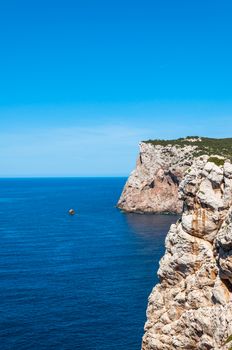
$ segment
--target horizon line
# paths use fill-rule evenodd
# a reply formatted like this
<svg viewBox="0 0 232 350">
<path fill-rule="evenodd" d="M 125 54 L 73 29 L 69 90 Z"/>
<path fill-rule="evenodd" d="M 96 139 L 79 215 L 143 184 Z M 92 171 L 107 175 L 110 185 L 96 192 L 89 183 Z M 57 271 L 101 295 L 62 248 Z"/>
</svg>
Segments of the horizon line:
<svg viewBox="0 0 232 350">
<path fill-rule="evenodd" d="M 128 175 L 103 175 L 89 176 L 91 175 L 83 176 L 61 176 L 57 175 L 59 176 L 0 176 L 0 179 L 36 179 L 40 179 L 45 178 L 43 179 L 54 178 L 124 178 L 130 176 Z"/>
</svg>

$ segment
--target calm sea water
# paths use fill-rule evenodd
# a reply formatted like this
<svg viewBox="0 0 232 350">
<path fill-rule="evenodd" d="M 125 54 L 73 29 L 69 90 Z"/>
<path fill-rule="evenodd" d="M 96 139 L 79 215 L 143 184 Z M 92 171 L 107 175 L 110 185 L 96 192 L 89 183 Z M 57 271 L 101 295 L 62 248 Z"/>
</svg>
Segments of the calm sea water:
<svg viewBox="0 0 232 350">
<path fill-rule="evenodd" d="M 170 225 L 177 217 L 169 216 L 124 214 L 114 207 L 125 182 L 125 178 L 72 178 L 70 179 L 0 179 L 0 340 L 0 349 L 35 350 L 45 349 L 68 350 L 139 350 L 143 331 L 147 298 L 153 286 L 157 281 L 156 274 L 158 262 L 164 251 L 164 239 Z M 72 217 L 67 214 L 68 208 L 75 208 L 78 214 Z"/>
</svg>

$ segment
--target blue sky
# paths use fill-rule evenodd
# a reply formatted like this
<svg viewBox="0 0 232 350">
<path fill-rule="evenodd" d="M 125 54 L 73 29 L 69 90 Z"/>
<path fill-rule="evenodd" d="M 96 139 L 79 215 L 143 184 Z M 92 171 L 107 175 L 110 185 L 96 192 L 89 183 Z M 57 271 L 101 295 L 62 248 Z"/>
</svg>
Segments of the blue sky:
<svg viewBox="0 0 232 350">
<path fill-rule="evenodd" d="M 172 138 L 190 135 L 232 137 L 232 48 L 231 44 L 232 30 L 231 14 L 232 4 L 231 0 L 174 0 L 112 1 L 100 0 L 65 0 L 15 1 L 0 1 L 0 164 L 0 176 L 116 176 L 127 175 L 133 169 L 140 140 L 151 138 Z"/>
</svg>

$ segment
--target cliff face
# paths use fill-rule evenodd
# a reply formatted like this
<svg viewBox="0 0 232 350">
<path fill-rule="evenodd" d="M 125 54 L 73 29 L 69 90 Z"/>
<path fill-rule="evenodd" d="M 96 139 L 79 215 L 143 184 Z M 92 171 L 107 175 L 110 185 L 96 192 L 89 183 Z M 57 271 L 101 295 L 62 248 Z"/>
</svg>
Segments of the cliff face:
<svg viewBox="0 0 232 350">
<path fill-rule="evenodd" d="M 175 145 L 169 145 L 165 146 L 159 145 L 153 146 L 153 144 L 141 142 L 140 145 L 140 153 L 137 161 L 136 168 L 131 174 L 125 186 L 117 206 L 124 211 L 135 212 L 139 212 L 162 213 L 166 212 L 171 213 L 180 213 L 182 210 L 182 200 L 178 198 L 178 190 L 179 184 L 188 168 L 192 165 L 194 158 L 193 153 L 196 147 L 196 146 L 189 144 L 182 148 Z"/>
<path fill-rule="evenodd" d="M 142 350 L 166 350 L 179 349 L 192 350 L 196 349 L 203 350 L 213 349 L 218 350 L 229 348 L 222 346 L 223 342 L 232 332 L 232 166 L 229 162 L 225 162 L 224 166 L 218 166 L 211 162 L 207 162 L 209 156 L 202 156 L 195 160 L 179 186 L 180 197 L 184 204 L 183 216 L 176 224 L 172 225 L 166 239 L 166 252 L 160 263 L 158 274 L 160 282 L 153 290 L 150 296 L 147 311 L 147 320 L 142 345 Z M 156 178 L 160 165 L 155 168 Z M 139 168 L 145 167 L 142 156 L 142 163 Z M 153 174 L 147 174 L 147 178 L 151 176 Z M 166 167 L 164 162 L 161 167 Z M 187 165 L 182 165 L 184 170 Z M 136 179 L 136 173 L 132 176 Z"/>
</svg>

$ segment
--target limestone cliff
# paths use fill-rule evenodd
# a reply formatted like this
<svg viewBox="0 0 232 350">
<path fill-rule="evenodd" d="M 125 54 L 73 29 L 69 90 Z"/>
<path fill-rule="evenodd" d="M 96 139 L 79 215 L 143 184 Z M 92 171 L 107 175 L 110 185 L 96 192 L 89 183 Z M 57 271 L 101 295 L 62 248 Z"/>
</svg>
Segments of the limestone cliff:
<svg viewBox="0 0 232 350">
<path fill-rule="evenodd" d="M 158 274 L 160 282 L 153 290 L 150 296 L 147 311 L 147 320 L 142 345 L 142 350 L 167 350 L 182 349 L 189 350 L 228 349 L 228 346 L 223 347 L 223 342 L 232 332 L 232 164 L 226 160 L 223 165 L 217 165 L 210 161 L 209 157 L 205 155 L 195 159 L 191 167 L 180 184 L 179 188 L 180 198 L 184 204 L 183 216 L 176 224 L 172 225 L 166 239 L 166 252 L 160 263 Z M 144 159 L 143 154 L 140 167 L 141 169 Z M 144 149 L 142 144 L 142 153 Z"/>
<path fill-rule="evenodd" d="M 175 146 L 153 146 L 153 145 L 141 142 L 140 145 L 140 153 L 137 161 L 136 168 L 131 174 L 125 186 L 118 203 L 118 207 L 126 211 L 134 212 L 181 212 L 182 208 L 182 201 L 178 199 L 178 187 L 184 173 L 191 163 L 192 159 L 191 153 L 194 149 L 190 146 L 183 149 L 179 149 Z"/>
<path fill-rule="evenodd" d="M 181 139 L 164 141 L 160 140 L 144 142 L 140 142 L 140 151 L 135 170 L 131 174 L 125 186 L 118 203 L 118 207 L 124 211 L 133 212 L 168 213 L 182 213 L 182 199 L 178 199 L 178 187 L 185 174 L 194 162 L 197 157 L 202 154 L 206 154 L 211 155 L 215 153 L 223 157 L 225 152 L 223 148 L 225 144 L 229 144 L 226 149 L 227 152 L 229 147 L 231 147 L 232 143 L 230 139 L 220 140 L 206 138 L 192 137 Z"/>
</svg>

